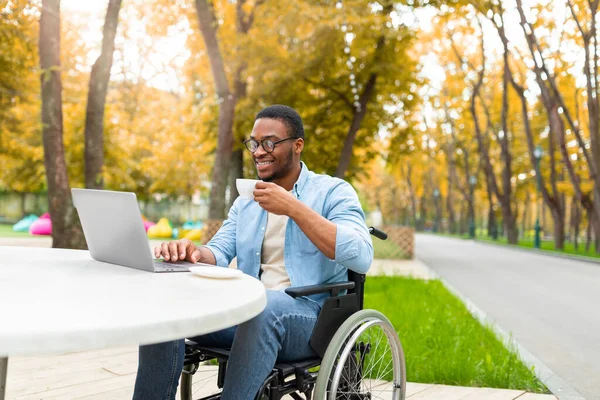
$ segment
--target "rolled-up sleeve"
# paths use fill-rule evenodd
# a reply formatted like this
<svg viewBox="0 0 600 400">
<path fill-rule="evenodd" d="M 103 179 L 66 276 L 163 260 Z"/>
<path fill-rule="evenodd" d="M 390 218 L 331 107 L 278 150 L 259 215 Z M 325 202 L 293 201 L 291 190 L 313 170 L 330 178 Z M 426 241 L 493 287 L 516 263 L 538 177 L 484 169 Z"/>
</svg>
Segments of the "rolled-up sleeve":
<svg viewBox="0 0 600 400">
<path fill-rule="evenodd" d="M 343 266 L 356 272 L 364 274 L 368 271 L 373 260 L 373 247 L 363 211 L 357 195 L 351 185 L 344 181 L 340 180 L 338 184 L 333 188 L 328 197 L 329 211 L 327 214 L 327 219 L 335 223 L 337 228 L 336 236 L 335 257 L 335 261 Z"/>
<path fill-rule="evenodd" d="M 231 262 L 236 255 L 236 238 L 238 210 L 238 201 L 236 200 L 232 206 L 228 214 L 228 217 L 218 231 L 213 237 L 204 247 L 208 248 L 214 254 L 216 261 L 216 265 L 224 267 L 228 267 Z"/>
</svg>

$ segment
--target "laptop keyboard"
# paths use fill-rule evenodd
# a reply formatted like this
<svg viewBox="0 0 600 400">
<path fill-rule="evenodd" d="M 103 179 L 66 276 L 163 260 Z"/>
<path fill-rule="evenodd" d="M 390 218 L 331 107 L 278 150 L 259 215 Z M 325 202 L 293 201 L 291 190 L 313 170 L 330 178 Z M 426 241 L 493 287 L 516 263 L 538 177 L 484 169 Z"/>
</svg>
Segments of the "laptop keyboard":
<svg viewBox="0 0 600 400">
<path fill-rule="evenodd" d="M 156 270 L 167 271 L 187 271 L 189 270 L 188 266 L 193 265 L 193 263 L 183 261 L 174 263 L 170 262 L 155 260 L 154 261 L 154 265 Z"/>
</svg>

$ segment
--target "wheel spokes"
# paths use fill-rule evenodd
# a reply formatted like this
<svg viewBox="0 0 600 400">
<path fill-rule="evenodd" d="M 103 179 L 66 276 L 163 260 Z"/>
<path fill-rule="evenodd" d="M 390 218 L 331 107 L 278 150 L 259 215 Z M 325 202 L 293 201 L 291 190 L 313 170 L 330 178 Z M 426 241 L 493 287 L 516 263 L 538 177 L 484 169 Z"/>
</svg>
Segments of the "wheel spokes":
<svg viewBox="0 0 600 400">
<path fill-rule="evenodd" d="M 402 389 L 394 380 L 401 379 L 401 372 L 394 369 L 400 364 L 394 361 L 394 357 L 399 358 L 399 350 L 397 345 L 390 343 L 395 339 L 378 323 L 366 323 L 354 330 L 341 348 L 329 377 L 328 393 L 327 399 L 396 399 L 400 398 L 399 394 Z"/>
</svg>

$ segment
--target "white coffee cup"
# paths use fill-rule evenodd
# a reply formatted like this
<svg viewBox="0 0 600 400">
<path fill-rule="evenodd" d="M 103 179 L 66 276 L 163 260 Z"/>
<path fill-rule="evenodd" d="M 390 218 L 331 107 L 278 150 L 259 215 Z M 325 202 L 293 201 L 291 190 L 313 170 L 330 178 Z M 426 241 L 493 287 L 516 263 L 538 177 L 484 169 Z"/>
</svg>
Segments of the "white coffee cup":
<svg viewBox="0 0 600 400">
<path fill-rule="evenodd" d="M 240 197 L 250 199 L 254 199 L 253 192 L 254 192 L 256 183 L 260 180 L 252 179 L 236 179 L 236 187 L 240 195 Z"/>
</svg>

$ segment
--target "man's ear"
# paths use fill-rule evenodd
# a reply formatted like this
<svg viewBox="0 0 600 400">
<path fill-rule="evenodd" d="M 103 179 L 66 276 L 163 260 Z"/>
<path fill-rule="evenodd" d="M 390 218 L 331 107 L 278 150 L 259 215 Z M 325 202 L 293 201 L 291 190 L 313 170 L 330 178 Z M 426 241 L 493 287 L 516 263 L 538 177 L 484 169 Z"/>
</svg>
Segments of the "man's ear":
<svg viewBox="0 0 600 400">
<path fill-rule="evenodd" d="M 300 154 L 303 150 L 304 146 L 304 139 L 300 138 L 296 140 L 294 147 L 294 151 L 296 154 Z"/>
</svg>

